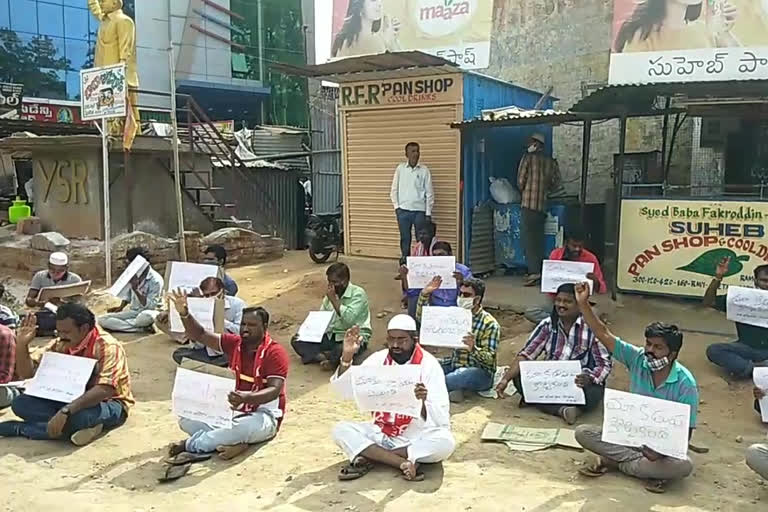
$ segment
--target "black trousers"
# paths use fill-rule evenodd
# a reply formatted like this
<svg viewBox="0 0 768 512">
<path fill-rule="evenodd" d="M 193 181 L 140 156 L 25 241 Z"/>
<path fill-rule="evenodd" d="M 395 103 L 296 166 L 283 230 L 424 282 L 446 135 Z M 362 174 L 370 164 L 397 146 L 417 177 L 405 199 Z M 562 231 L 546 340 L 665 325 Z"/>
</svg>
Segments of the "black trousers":
<svg viewBox="0 0 768 512">
<path fill-rule="evenodd" d="M 292 338 L 291 345 L 294 350 L 300 357 L 303 364 L 310 364 L 316 362 L 317 358 L 320 354 L 324 354 L 333 366 L 339 365 L 343 349 L 343 343 L 335 341 L 333 333 L 326 333 L 320 343 L 316 343 L 299 341 L 297 335 Z M 365 345 L 362 345 L 355 357 L 357 357 L 365 351 Z"/>
<path fill-rule="evenodd" d="M 603 399 L 605 389 L 604 385 L 592 384 L 582 389 L 584 390 L 586 405 L 574 405 L 586 412 L 590 411 L 599 405 Z M 572 404 L 530 404 L 545 413 L 556 416 L 560 416 L 560 409 L 564 406 L 572 406 Z M 513 380 L 514 386 L 520 394 L 524 403 L 525 398 L 520 376 L 518 375 Z"/>
<path fill-rule="evenodd" d="M 189 359 L 221 367 L 227 367 L 229 363 L 227 356 L 223 354 L 221 355 L 210 356 L 205 348 L 200 348 L 182 347 L 175 350 L 172 355 L 173 360 L 180 365 L 183 359 Z"/>
</svg>

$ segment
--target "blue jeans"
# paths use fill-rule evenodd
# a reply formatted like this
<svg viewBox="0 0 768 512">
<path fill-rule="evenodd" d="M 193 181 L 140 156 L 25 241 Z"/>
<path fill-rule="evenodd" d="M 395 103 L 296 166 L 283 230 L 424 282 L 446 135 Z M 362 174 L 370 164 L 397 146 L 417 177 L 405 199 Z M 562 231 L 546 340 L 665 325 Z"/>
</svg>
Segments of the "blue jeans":
<svg viewBox="0 0 768 512">
<path fill-rule="evenodd" d="M 199 421 L 180 418 L 179 423 L 180 428 L 190 436 L 185 445 L 187 451 L 193 453 L 210 453 L 216 451 L 217 446 L 228 446 L 240 444 L 255 444 L 264 442 L 273 438 L 277 432 L 277 421 L 272 415 L 262 411 L 256 411 L 255 413 L 240 416 L 234 419 L 231 428 L 223 428 L 213 427 Z"/>
<path fill-rule="evenodd" d="M 50 420 L 66 403 L 40 398 L 22 394 L 15 398 L 11 406 L 14 413 L 24 421 L 11 420 L 0 423 L 0 436 L 7 437 L 24 437 L 35 440 L 48 440 L 47 425 Z M 77 412 L 70 416 L 62 433 L 62 437 L 69 437 L 75 432 L 102 424 L 106 429 L 118 427 L 125 422 L 126 414 L 121 403 L 114 400 L 108 400 L 97 405 Z"/>
<path fill-rule="evenodd" d="M 401 255 L 404 258 L 410 255 L 410 250 L 412 238 L 412 228 L 422 223 L 427 219 L 424 211 L 414 211 L 401 209 L 397 209 L 396 214 L 400 236 L 400 241 Z"/>
<path fill-rule="evenodd" d="M 457 390 L 476 391 L 485 391 L 491 388 L 493 384 L 493 375 L 491 375 L 481 368 L 473 367 L 467 367 L 455 368 L 450 364 L 442 364 L 446 379 L 446 387 L 449 392 Z"/>
<path fill-rule="evenodd" d="M 753 348 L 748 345 L 737 340 L 734 342 L 713 344 L 707 347 L 706 352 L 707 357 L 711 362 L 737 377 L 746 378 L 751 378 L 755 362 L 768 360 L 768 349 L 757 349 Z"/>
</svg>

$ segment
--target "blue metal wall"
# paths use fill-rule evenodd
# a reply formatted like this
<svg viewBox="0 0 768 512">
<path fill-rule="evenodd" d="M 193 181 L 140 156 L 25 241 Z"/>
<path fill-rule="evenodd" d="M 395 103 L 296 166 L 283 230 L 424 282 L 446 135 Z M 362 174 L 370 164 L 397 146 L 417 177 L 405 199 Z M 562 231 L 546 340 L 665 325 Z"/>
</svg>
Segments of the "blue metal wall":
<svg viewBox="0 0 768 512">
<path fill-rule="evenodd" d="M 546 153 L 552 155 L 552 125 L 528 125 L 519 127 L 479 128 L 462 130 L 461 141 L 462 153 L 463 207 L 463 227 L 464 261 L 470 261 L 471 221 L 472 210 L 475 206 L 491 199 L 489 177 L 507 178 L 514 186 L 516 184 L 517 166 L 525 150 L 525 143 L 528 137 L 535 132 L 543 133 L 547 141 Z M 464 73 L 464 120 L 470 120 L 480 116 L 481 110 L 511 106 L 515 106 L 525 109 L 532 109 L 540 98 L 542 93 L 473 73 Z M 553 108 L 555 98 L 549 98 L 540 109 Z"/>
</svg>

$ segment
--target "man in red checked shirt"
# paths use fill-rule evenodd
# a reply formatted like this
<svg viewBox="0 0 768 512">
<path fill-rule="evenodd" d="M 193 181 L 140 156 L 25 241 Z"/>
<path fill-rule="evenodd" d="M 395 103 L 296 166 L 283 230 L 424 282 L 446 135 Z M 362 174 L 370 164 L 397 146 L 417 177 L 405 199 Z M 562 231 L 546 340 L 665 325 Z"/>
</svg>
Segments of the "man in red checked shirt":
<svg viewBox="0 0 768 512">
<path fill-rule="evenodd" d="M 208 332 L 189 314 L 186 294 L 180 291 L 169 294 L 182 320 L 187 338 L 225 354 L 236 378 L 236 390 L 229 394 L 229 403 L 236 412 L 231 428 L 213 427 L 202 422 L 181 418 L 179 422 L 180 428 L 189 435 L 188 439 L 172 444 L 169 448 L 169 455 L 174 458 L 174 465 L 201 459 L 200 455 L 218 452 L 221 458 L 230 459 L 244 452 L 249 445 L 267 441 L 276 435 L 285 413 L 286 403 L 285 383 L 289 367 L 289 356 L 285 349 L 268 334 L 269 313 L 261 307 L 244 308 L 239 335 L 227 333 L 219 334 Z"/>
<path fill-rule="evenodd" d="M 566 230 L 564 246 L 553 250 L 549 256 L 549 260 L 571 261 L 576 262 L 591 263 L 595 266 L 593 272 L 588 273 L 584 276 L 593 282 L 593 296 L 590 300 L 594 300 L 594 295 L 607 293 L 607 286 L 598 259 L 592 252 L 585 248 L 586 235 L 583 229 L 577 225 Z M 551 314 L 555 294 L 546 294 L 543 305 L 528 308 L 524 315 L 526 319 L 537 325 Z"/>
<path fill-rule="evenodd" d="M 0 384 L 6 384 L 13 380 L 15 365 L 15 361 L 16 339 L 13 331 L 4 325 L 0 325 Z M 19 395 L 19 390 L 14 387 L 4 386 L 0 388 L 0 410 L 9 407 L 15 397 Z"/>
</svg>

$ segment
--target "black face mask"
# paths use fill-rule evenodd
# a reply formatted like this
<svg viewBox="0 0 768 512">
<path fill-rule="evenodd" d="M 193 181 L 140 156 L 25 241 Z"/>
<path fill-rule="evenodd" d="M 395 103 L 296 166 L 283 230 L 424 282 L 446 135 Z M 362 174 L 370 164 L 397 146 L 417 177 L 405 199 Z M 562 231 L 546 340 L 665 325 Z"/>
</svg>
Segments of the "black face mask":
<svg viewBox="0 0 768 512">
<path fill-rule="evenodd" d="M 344 286 L 338 285 L 334 287 L 334 288 L 338 297 L 342 297 L 346 290 L 347 286 L 346 285 Z"/>
<path fill-rule="evenodd" d="M 415 345 L 410 351 L 406 352 L 405 351 L 398 353 L 393 353 L 390 349 L 389 353 L 390 357 L 398 364 L 406 364 L 411 358 L 415 349 Z"/>
</svg>

